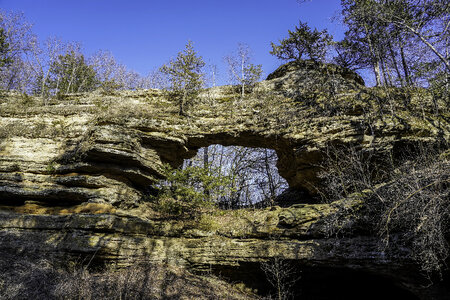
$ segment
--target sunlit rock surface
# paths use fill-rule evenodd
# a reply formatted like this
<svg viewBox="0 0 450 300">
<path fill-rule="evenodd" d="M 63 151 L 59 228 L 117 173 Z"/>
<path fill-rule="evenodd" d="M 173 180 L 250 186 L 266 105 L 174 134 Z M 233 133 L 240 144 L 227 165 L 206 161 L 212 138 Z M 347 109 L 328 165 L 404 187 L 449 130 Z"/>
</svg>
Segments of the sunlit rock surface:
<svg viewBox="0 0 450 300">
<path fill-rule="evenodd" d="M 159 90 L 71 95 L 61 100 L 53 100 L 45 105 L 38 99 L 9 94 L 0 103 L 0 252 L 53 256 L 62 260 L 83 255 L 102 261 L 125 262 L 131 257 L 181 264 L 195 269 L 235 267 L 245 263 L 259 263 L 277 256 L 310 267 L 340 268 L 365 271 L 392 279 L 397 284 L 415 292 L 419 297 L 427 297 L 410 272 L 417 272 L 405 248 L 388 257 L 380 249 L 378 239 L 359 226 L 355 213 L 362 199 L 356 197 L 329 204 L 295 204 L 289 207 L 258 210 L 229 211 L 195 220 L 169 220 L 154 217 L 144 209 L 152 184 L 163 178 L 162 167 L 164 163 L 179 167 L 183 160 L 194 156 L 199 148 L 214 144 L 270 148 L 276 151 L 279 159 L 277 167 L 293 191 L 314 195 L 324 151 L 329 144 L 363 147 L 400 152 L 406 147 L 420 143 L 435 143 L 449 138 L 448 119 L 425 119 L 400 108 L 393 115 L 388 112 L 380 117 L 374 113 L 378 98 L 357 75 L 347 70 L 324 66 L 319 67 L 306 63 L 300 66 L 287 65 L 270 75 L 269 79 L 258 84 L 248 99 L 240 99 L 234 87 L 219 87 L 202 92 L 194 106 L 188 110 L 189 117 L 178 117 L 176 105 Z M 331 234 L 330 225 L 338 213 L 346 234 L 344 238 Z M 332 93 L 322 91 L 323 82 L 316 79 L 325 73 L 332 73 Z M 414 98 L 408 100 L 414 104 L 429 105 L 428 101 Z M 404 99 L 398 99 L 399 108 Z"/>
</svg>

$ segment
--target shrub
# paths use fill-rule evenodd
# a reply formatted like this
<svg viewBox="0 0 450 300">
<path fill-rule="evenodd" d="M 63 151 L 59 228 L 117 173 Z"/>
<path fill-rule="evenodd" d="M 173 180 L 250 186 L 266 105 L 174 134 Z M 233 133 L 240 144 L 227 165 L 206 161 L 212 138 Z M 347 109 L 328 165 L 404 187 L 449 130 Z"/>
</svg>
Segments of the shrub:
<svg viewBox="0 0 450 300">
<path fill-rule="evenodd" d="M 375 185 L 382 182 L 390 177 L 393 171 L 393 162 L 390 150 L 383 152 L 380 151 L 376 152 L 375 149 L 358 149 L 354 147 L 343 147 L 329 145 L 323 153 L 324 162 L 320 167 L 324 170 L 318 174 L 322 181 L 321 186 L 317 189 L 325 203 L 344 198 L 355 192 L 359 192 L 368 189 L 373 189 Z"/>
<path fill-rule="evenodd" d="M 299 272 L 291 262 L 280 257 L 274 257 L 268 261 L 261 264 L 261 268 L 265 274 L 268 281 L 275 291 L 275 299 L 280 300 L 294 299 L 294 288 L 296 283 L 300 278 Z"/>
<path fill-rule="evenodd" d="M 390 183 L 377 189 L 375 194 L 371 198 L 370 205 L 375 208 L 380 207 L 380 218 L 378 223 L 379 233 L 382 238 L 384 246 L 387 250 L 394 247 L 407 247 L 411 249 L 413 258 L 421 265 L 422 270 L 429 274 L 435 271 L 440 272 L 449 253 L 448 239 L 450 232 L 450 175 L 448 171 L 450 167 L 449 162 L 429 153 L 423 153 L 416 158 L 406 161 L 398 170 Z"/>
<path fill-rule="evenodd" d="M 448 238 L 450 234 L 450 175 L 448 171 L 450 167 L 450 161 L 431 147 L 420 146 L 415 148 L 396 165 L 389 158 L 393 156 L 389 151 L 380 156 L 376 157 L 373 151 L 366 150 L 330 148 L 325 155 L 327 161 L 323 166 L 324 170 L 319 176 L 326 182 L 319 190 L 326 201 L 332 201 L 345 197 L 356 191 L 369 190 L 365 200 L 364 209 L 359 210 L 359 217 L 364 220 L 366 228 L 375 228 L 380 237 L 381 249 L 389 254 L 401 249 L 410 249 L 410 257 L 417 262 L 425 273 L 430 274 L 435 272 L 440 273 L 449 254 Z M 382 161 L 382 156 L 391 161 Z"/>
<path fill-rule="evenodd" d="M 145 299 L 257 299 L 253 295 L 237 291 L 227 283 L 213 276 L 201 276 L 195 275 L 183 269 L 168 265 L 150 263 L 146 260 L 138 261 L 124 261 L 129 266 L 119 269 L 109 268 L 99 271 L 88 270 L 88 266 L 76 264 L 68 268 L 57 267 L 48 260 L 40 259 L 33 259 L 0 253 L 4 260 L 0 260 L 0 299 L 7 299 Z"/>
<path fill-rule="evenodd" d="M 176 215 L 189 214 L 194 215 L 202 209 L 210 207 L 214 205 L 216 200 L 221 196 L 225 195 L 226 191 L 225 187 L 229 186 L 231 181 L 230 176 L 217 176 L 218 173 L 206 168 L 199 166 L 189 166 L 182 169 L 175 169 L 165 164 L 163 172 L 166 179 L 157 186 L 159 190 L 159 194 L 157 198 L 157 207 L 163 213 Z"/>
</svg>

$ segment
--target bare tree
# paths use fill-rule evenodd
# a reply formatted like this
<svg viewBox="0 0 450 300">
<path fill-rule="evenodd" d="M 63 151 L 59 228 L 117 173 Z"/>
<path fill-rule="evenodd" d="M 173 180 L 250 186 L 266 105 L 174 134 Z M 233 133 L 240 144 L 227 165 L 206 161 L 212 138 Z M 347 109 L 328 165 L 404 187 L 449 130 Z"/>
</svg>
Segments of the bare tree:
<svg viewBox="0 0 450 300">
<path fill-rule="evenodd" d="M 261 268 L 264 272 L 268 281 L 276 291 L 276 299 L 281 300 L 294 299 L 293 287 L 300 278 L 299 271 L 294 267 L 292 263 L 280 257 L 275 257 L 261 264 Z"/>
<path fill-rule="evenodd" d="M 24 73 L 30 69 L 25 67 L 24 68 L 26 55 L 32 50 L 33 44 L 36 38 L 32 32 L 32 25 L 26 21 L 22 13 L 7 13 L 3 11 L 0 11 L 0 27 L 2 28 L 6 43 L 8 46 L 8 50 L 5 54 L 10 63 L 0 68 L 0 87 L 5 90 L 22 90 L 26 87 L 25 83 L 30 74 Z"/>
<path fill-rule="evenodd" d="M 239 43 L 236 53 L 229 55 L 225 56 L 225 60 L 228 65 L 228 68 L 231 81 L 238 83 L 241 87 L 241 97 L 243 100 L 246 88 L 246 87 L 250 88 L 260 79 L 262 72 L 262 65 L 255 65 L 251 63 L 251 51 L 248 45 Z"/>
<path fill-rule="evenodd" d="M 373 149 L 337 148 L 330 147 L 325 154 L 326 163 L 322 165 L 323 171 L 320 175 L 324 183 L 321 193 L 327 201 L 334 201 L 346 197 L 355 192 L 366 191 L 365 208 L 355 215 L 365 222 L 365 227 L 374 229 L 380 235 L 382 250 L 389 254 L 392 249 L 405 248 L 411 250 L 411 258 L 417 261 L 423 271 L 429 274 L 442 271 L 449 254 L 448 242 L 450 215 L 449 188 L 450 178 L 449 171 L 450 163 L 444 156 L 440 156 L 437 145 L 427 147 L 422 145 L 404 149 L 402 161 L 392 161 L 393 154 L 388 150 L 384 153 Z M 337 216 L 328 220 L 335 233 L 345 228 Z M 446 149 L 447 145 L 441 145 Z"/>
<path fill-rule="evenodd" d="M 217 177 L 230 177 L 229 185 L 225 187 L 228 190 L 221 193 L 221 197 L 215 200 L 223 208 L 230 209 L 234 209 L 246 206 L 263 205 L 263 206 L 272 204 L 275 197 L 287 188 L 287 183 L 278 173 L 276 166 L 277 159 L 276 152 L 271 149 L 242 147 L 238 146 L 233 146 L 225 147 L 221 145 L 211 145 L 211 146 L 200 149 L 199 154 L 184 165 L 189 166 L 201 166 L 208 168 L 209 172 L 215 172 Z"/>
<path fill-rule="evenodd" d="M 213 64 L 209 64 L 208 66 L 210 78 L 210 85 L 213 87 L 217 86 L 216 85 L 217 78 L 218 74 L 218 69 L 217 65 Z"/>
<path fill-rule="evenodd" d="M 41 47 L 38 40 L 33 43 L 30 57 L 28 63 L 33 73 L 34 80 L 33 87 L 33 93 L 38 94 L 43 98 L 47 98 L 50 92 L 48 85 L 51 73 L 51 67 L 57 60 L 60 55 L 62 55 L 67 48 L 69 46 L 60 39 L 56 37 L 49 37 L 44 43 L 43 47 Z"/>
<path fill-rule="evenodd" d="M 170 83 L 168 79 L 159 69 L 155 69 L 155 70 L 150 71 L 148 75 L 146 77 L 146 81 L 149 87 L 150 88 L 163 89 L 161 90 L 169 89 Z"/>
<path fill-rule="evenodd" d="M 448 43 L 443 49 L 444 53 L 439 51 L 437 44 L 442 41 L 448 39 L 450 27 L 450 4 L 439 0 L 419 1 L 411 1 L 395 0 L 388 4 L 384 4 L 380 13 L 375 16 L 381 20 L 394 25 L 414 35 L 436 55 L 446 67 L 448 72 L 450 72 L 450 64 L 448 57 Z M 442 23 L 441 26 L 437 26 L 437 23 Z"/>
<path fill-rule="evenodd" d="M 99 83 L 100 81 L 100 85 L 105 91 L 109 91 L 119 89 L 123 87 L 123 81 L 119 79 L 119 65 L 114 57 L 111 52 L 102 50 L 98 50 L 94 55 L 90 57 L 89 62 L 93 67 L 96 72 Z"/>
</svg>

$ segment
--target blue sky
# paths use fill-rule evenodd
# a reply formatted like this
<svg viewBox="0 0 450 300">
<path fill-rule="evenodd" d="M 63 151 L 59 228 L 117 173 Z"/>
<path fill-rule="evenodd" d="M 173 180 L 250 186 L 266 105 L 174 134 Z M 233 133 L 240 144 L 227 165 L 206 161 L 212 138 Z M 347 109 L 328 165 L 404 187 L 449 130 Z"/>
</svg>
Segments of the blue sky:
<svg viewBox="0 0 450 300">
<path fill-rule="evenodd" d="M 326 28 L 339 40 L 343 35 L 343 27 L 330 19 L 340 10 L 340 0 L 312 0 L 301 5 L 295 0 L 229 0 L 225 1 L 205 0 L 174 0 L 170 1 L 116 0 L 0 0 L 0 8 L 9 11 L 23 12 L 27 20 L 34 24 L 34 31 L 41 40 L 51 36 L 56 36 L 68 41 L 79 41 L 88 55 L 100 49 L 111 51 L 119 61 L 143 75 L 160 66 L 181 51 L 188 40 L 193 40 L 195 48 L 206 62 L 218 65 L 221 84 L 225 84 L 228 77 L 223 57 L 237 48 L 237 43 L 247 43 L 253 51 L 253 63 L 262 64 L 265 76 L 282 63 L 269 54 L 271 41 L 276 42 L 287 35 L 288 29 L 293 29 L 299 20 L 306 21 L 311 27 Z"/>
</svg>

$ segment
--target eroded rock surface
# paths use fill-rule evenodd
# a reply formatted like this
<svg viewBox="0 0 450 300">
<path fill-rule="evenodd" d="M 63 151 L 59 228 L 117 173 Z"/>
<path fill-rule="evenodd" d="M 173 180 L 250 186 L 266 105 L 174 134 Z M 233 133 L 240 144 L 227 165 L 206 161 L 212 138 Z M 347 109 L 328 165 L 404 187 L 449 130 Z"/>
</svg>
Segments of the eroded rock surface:
<svg viewBox="0 0 450 300">
<path fill-rule="evenodd" d="M 186 158 L 194 156 L 198 148 L 215 144 L 271 148 L 277 151 L 279 173 L 287 180 L 291 189 L 314 193 L 324 152 L 330 144 L 398 151 L 410 145 L 448 140 L 450 127 L 445 119 L 427 118 L 409 113 L 399 107 L 396 113 L 379 116 L 373 113 L 379 100 L 370 89 L 365 88 L 357 75 L 345 70 L 325 68 L 319 69 L 306 64 L 301 70 L 289 66 L 282 68 L 254 88 L 254 94 L 242 101 L 231 87 L 221 87 L 204 91 L 195 107 L 191 108 L 189 117 L 178 117 L 176 106 L 159 91 L 119 92 L 113 95 L 104 95 L 100 92 L 87 95 L 74 95 L 47 105 L 39 105 L 39 99 L 31 99 L 31 104 L 16 95 L 9 95 L 0 105 L 0 252 L 17 253 L 27 252 L 64 258 L 87 254 L 99 260 L 120 262 L 132 257 L 146 257 L 150 260 L 172 262 L 201 269 L 211 265 L 236 266 L 242 263 L 262 262 L 274 257 L 282 257 L 305 265 L 360 269 L 394 278 L 399 285 L 412 285 L 408 273 L 415 267 L 406 250 L 388 258 L 380 249 L 377 238 L 358 229 L 345 238 L 330 235 L 328 220 L 346 208 L 345 225 L 352 229 L 357 222 L 352 214 L 361 201 L 355 198 L 329 204 L 297 204 L 293 206 L 254 211 L 227 212 L 202 221 L 166 220 L 135 213 L 145 201 L 153 183 L 162 178 L 162 167 L 164 162 L 177 167 Z M 333 93 L 311 92 L 309 80 L 324 72 L 333 72 Z M 428 101 L 412 97 L 409 103 Z M 400 107 L 405 101 L 401 99 L 392 105 Z"/>
</svg>

